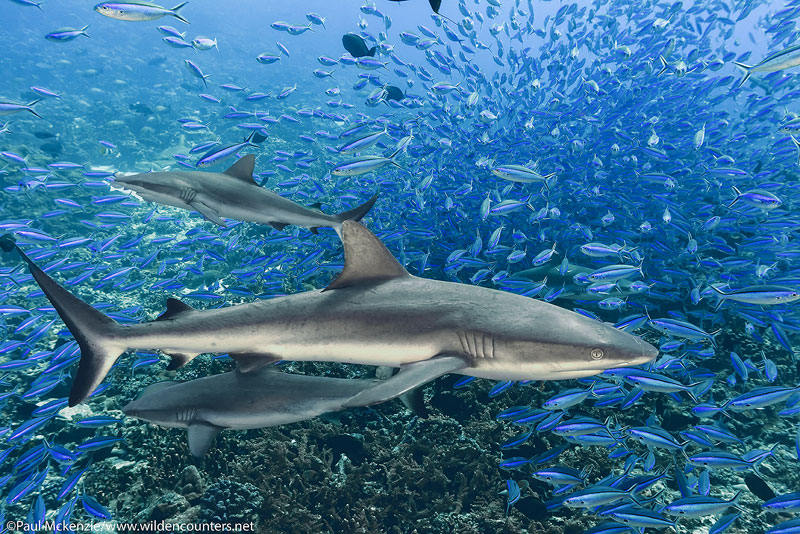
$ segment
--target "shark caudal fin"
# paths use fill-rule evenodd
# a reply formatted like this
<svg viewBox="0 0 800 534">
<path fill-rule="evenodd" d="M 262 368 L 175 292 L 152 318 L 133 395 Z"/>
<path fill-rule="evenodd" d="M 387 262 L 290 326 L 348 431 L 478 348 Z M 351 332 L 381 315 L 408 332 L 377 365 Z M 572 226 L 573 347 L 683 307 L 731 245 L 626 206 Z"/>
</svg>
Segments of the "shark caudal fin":
<svg viewBox="0 0 800 534">
<path fill-rule="evenodd" d="M 336 214 L 340 221 L 350 220 L 359 221 L 369 212 L 375 203 L 378 197 L 378 193 L 375 193 L 369 200 L 357 207 L 347 211 Z"/>
<path fill-rule="evenodd" d="M 100 384 L 117 359 L 128 348 L 112 341 L 114 335 L 122 328 L 113 320 L 72 294 L 52 279 L 33 262 L 16 244 L 12 236 L 3 234 L 0 238 L 0 249 L 6 252 L 17 251 L 27 264 L 33 277 L 78 343 L 81 350 L 81 357 L 77 374 L 73 382 L 69 398 L 69 406 L 74 406 L 85 400 Z"/>
</svg>

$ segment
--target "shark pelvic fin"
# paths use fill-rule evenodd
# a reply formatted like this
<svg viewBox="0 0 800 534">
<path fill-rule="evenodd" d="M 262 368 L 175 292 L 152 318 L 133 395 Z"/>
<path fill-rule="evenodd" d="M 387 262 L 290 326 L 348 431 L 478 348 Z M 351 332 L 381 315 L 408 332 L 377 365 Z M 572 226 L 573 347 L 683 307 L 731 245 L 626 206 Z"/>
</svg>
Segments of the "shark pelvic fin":
<svg viewBox="0 0 800 534">
<path fill-rule="evenodd" d="M 220 217 L 218 213 L 212 208 L 200 201 L 196 200 L 189 203 L 192 208 L 199 212 L 204 218 L 213 223 L 217 225 L 222 227 L 226 227 L 227 225 Z"/>
<path fill-rule="evenodd" d="M 269 364 L 279 361 L 280 359 L 264 353 L 232 353 L 228 355 L 237 362 L 239 372 L 244 373 L 250 373 L 258 370 Z"/>
<path fill-rule="evenodd" d="M 173 352 L 166 353 L 171 357 L 171 360 L 167 367 L 167 371 L 173 371 L 181 368 L 198 355 L 196 354 L 189 354 Z"/>
<path fill-rule="evenodd" d="M 189 447 L 191 454 L 196 457 L 200 457 L 204 456 L 210 447 L 214 439 L 223 428 L 213 425 L 205 423 L 194 423 L 189 425 L 187 434 Z"/>
<path fill-rule="evenodd" d="M 157 317 L 154 321 L 160 321 L 174 319 L 187 312 L 194 311 L 196 310 L 189 305 L 177 299 L 171 297 L 167 299 L 166 307 L 166 311 Z"/>
<path fill-rule="evenodd" d="M 397 374 L 385 381 L 379 382 L 374 386 L 359 393 L 347 400 L 342 406 L 347 407 L 369 406 L 393 399 L 425 384 L 443 375 L 466 368 L 468 364 L 462 357 L 456 356 L 445 355 L 404 365 Z"/>
<path fill-rule="evenodd" d="M 364 284 L 379 283 L 390 279 L 407 277 L 411 276 L 405 269 L 392 255 L 375 235 L 359 223 L 352 220 L 345 220 L 342 224 L 342 239 L 344 246 L 345 261 L 343 271 L 323 291 Z"/>
<path fill-rule="evenodd" d="M 280 231 L 284 230 L 288 225 L 287 223 L 273 222 L 269 222 L 270 225 L 274 228 Z"/>
<path fill-rule="evenodd" d="M 229 168 L 223 174 L 236 178 L 249 184 L 255 184 L 253 177 L 255 159 L 255 155 L 251 154 L 247 154 L 239 159 Z"/>
</svg>

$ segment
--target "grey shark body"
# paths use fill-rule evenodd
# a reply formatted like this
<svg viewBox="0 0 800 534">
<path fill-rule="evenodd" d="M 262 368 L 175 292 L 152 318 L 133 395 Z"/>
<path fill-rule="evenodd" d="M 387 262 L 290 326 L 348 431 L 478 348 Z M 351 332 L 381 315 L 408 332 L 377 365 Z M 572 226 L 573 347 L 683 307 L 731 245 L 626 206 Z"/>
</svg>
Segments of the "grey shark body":
<svg viewBox="0 0 800 534">
<path fill-rule="evenodd" d="M 393 398 L 448 372 L 501 380 L 550 380 L 590 376 L 609 368 L 646 363 L 657 355 L 659 351 L 639 338 L 555 305 L 487 288 L 415 277 L 409 274 L 373 234 L 357 222 L 345 221 L 341 227 L 346 259 L 342 273 L 325 289 L 213 310 L 196 310 L 174 299 L 169 299 L 166 312 L 153 322 L 122 326 L 66 291 L 23 254 L 34 277 L 80 345 L 82 356 L 70 396 L 71 406 L 85 400 L 101 382 L 119 356 L 129 349 L 158 349 L 173 357 L 170 368 L 179 368 L 201 353 L 229 353 L 244 373 L 276 360 L 307 360 L 401 367 L 399 374 L 360 395 L 353 403 L 371 404 Z M 15 245 L 0 243 L 7 250 Z"/>
<path fill-rule="evenodd" d="M 226 429 L 241 430 L 276 426 L 310 419 L 320 415 L 344 409 L 347 400 L 377 384 L 379 380 L 329 378 L 283 373 L 270 366 L 250 373 L 230 372 L 183 382 L 160 382 L 145 388 L 139 397 L 123 407 L 124 414 L 167 427 L 187 428 L 190 452 L 195 456 L 204 456 L 217 433 Z"/>
<path fill-rule="evenodd" d="M 223 173 L 199 171 L 179 172 L 168 171 L 125 175 L 117 172 L 114 183 L 137 194 L 144 200 L 198 212 L 208 220 L 220 226 L 227 226 L 222 217 L 238 220 L 267 224 L 281 230 L 288 225 L 296 225 L 311 228 L 313 232 L 320 227 L 331 227 L 339 231 L 343 220 L 352 219 L 359 220 L 370 210 L 376 199 L 377 195 L 355 209 L 338 214 L 330 215 L 315 209 L 304 207 L 256 184 L 253 179 L 253 173 L 255 157 L 251 153 L 241 158 Z"/>
</svg>

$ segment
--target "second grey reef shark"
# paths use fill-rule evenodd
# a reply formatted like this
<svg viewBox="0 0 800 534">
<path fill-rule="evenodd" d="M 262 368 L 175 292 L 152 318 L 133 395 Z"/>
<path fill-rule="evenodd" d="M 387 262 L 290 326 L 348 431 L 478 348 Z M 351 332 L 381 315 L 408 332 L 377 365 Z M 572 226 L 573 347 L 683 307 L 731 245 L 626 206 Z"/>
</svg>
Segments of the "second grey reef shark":
<svg viewBox="0 0 800 534">
<path fill-rule="evenodd" d="M 445 374 L 454 373 L 499 380 L 555 380 L 591 376 L 609 368 L 647 363 L 659 353 L 657 349 L 639 338 L 606 324 L 545 302 L 484 287 L 421 278 L 410 275 L 374 234 L 357 222 L 346 219 L 341 226 L 346 261 L 340 275 L 323 290 L 308 291 L 268 300 L 200 311 L 176 299 L 168 299 L 166 311 L 154 321 L 123 326 L 69 292 L 44 272 L 7 236 L 0 237 L 0 247 L 8 251 L 16 249 L 25 260 L 33 276 L 80 346 L 81 358 L 68 400 L 71 407 L 83 401 L 99 386 L 120 355 L 130 349 L 157 349 L 171 356 L 170 370 L 180 368 L 201 353 L 228 353 L 238 364 L 240 371 L 249 372 L 279 360 L 326 361 L 401 368 L 395 376 L 354 396 L 347 405 L 360 406 L 387 401 Z"/>
<path fill-rule="evenodd" d="M 247 154 L 222 173 L 201 171 L 175 171 L 153 172 L 128 175 L 116 173 L 112 187 L 116 184 L 135 193 L 144 200 L 198 212 L 206 219 L 219 226 L 226 226 L 223 217 L 237 220 L 267 224 L 281 230 L 290 224 L 310 228 L 314 233 L 320 227 L 332 227 L 339 233 L 343 220 L 360 220 L 372 207 L 377 199 L 377 194 L 358 207 L 335 215 L 326 214 L 315 208 L 307 208 L 281 196 L 256 184 L 253 178 L 255 155 Z"/>
<path fill-rule="evenodd" d="M 347 379 L 291 374 L 278 371 L 273 365 L 248 373 L 234 371 L 183 382 L 170 381 L 153 384 L 144 389 L 138 398 L 129 403 L 121 409 L 127 415 L 151 422 L 160 426 L 187 429 L 190 453 L 199 457 L 205 454 L 218 433 L 226 429 L 238 430 L 262 428 L 307 420 L 324 414 L 343 410 L 348 400 L 381 382 L 373 379 Z"/>
</svg>

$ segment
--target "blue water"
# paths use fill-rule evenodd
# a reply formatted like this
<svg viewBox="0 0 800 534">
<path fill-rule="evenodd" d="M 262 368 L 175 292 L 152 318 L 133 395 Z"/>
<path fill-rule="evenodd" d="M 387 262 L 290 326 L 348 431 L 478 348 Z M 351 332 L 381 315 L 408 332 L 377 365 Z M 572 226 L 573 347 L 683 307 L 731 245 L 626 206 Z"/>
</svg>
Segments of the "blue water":
<svg viewBox="0 0 800 534">
<path fill-rule="evenodd" d="M 501 2 L 445 0 L 441 12 L 461 26 L 432 15 L 428 2 L 190 2 L 179 11 L 191 24 L 169 16 L 143 23 L 100 16 L 91 3 L 48 0 L 37 6 L 1 1 L 0 103 L 36 104 L 0 118 L 0 227 L 61 285 L 123 324 L 153 320 L 172 296 L 200 309 L 227 306 L 323 288 L 342 270 L 342 245 L 334 231 L 234 223 L 220 229 L 196 213 L 146 202 L 110 186 L 113 172 L 190 171 L 205 152 L 190 149 L 206 142 L 241 143 L 259 122 L 263 141 L 239 151 L 256 155 L 255 181 L 306 207 L 319 202 L 326 213 L 341 213 L 381 193 L 365 222 L 412 275 L 524 294 L 624 328 L 661 349 L 645 380 L 640 369 L 571 381 L 498 383 L 450 376 L 424 386 L 431 415 L 419 419 L 396 402 L 291 426 L 222 434 L 204 459 L 189 456 L 184 430 L 160 428 L 123 415 L 119 409 L 147 385 L 164 380 L 187 380 L 235 368 L 227 356 L 203 356 L 176 373 L 165 371 L 167 359 L 147 350 L 125 355 L 93 398 L 75 408 L 64 407 L 80 353 L 73 337 L 13 253 L 0 260 L 0 407 L 0 507 L 9 521 L 46 519 L 197 522 L 252 521 L 260 532 L 583 532 L 608 522 L 638 524 L 620 511 L 563 504 L 578 489 L 610 486 L 630 492 L 661 521 L 676 521 L 678 532 L 715 532 L 740 512 L 727 532 L 761 532 L 793 517 L 800 504 L 763 505 L 766 499 L 800 489 L 797 382 L 798 201 L 796 128 L 797 70 L 791 66 L 754 72 L 740 87 L 742 68 L 797 45 L 800 3 L 766 2 Z M 388 156 L 408 134 L 414 137 L 389 166 L 355 177 L 330 173 L 353 156 L 339 153 L 347 131 L 361 123 L 357 136 L 386 129 L 387 135 L 365 153 Z M 497 414 L 515 405 L 537 411 L 550 398 L 572 388 L 586 393 L 575 405 L 520 423 Z M 369 71 L 350 65 L 340 37 L 361 32 L 384 66 Z M 162 25 L 217 40 L 217 49 L 172 48 L 163 41 Z M 350 378 L 373 376 L 362 366 L 287 364 L 288 370 Z M 780 400 L 753 410 L 725 402 L 765 387 L 782 388 Z M 630 273 L 598 289 L 585 276 L 613 263 L 629 265 Z M 557 426 L 584 416 L 604 430 L 569 439 Z M 735 455 L 739 466 L 704 467 L 696 455 L 719 450 Z M 540 176 L 525 184 L 500 177 L 503 165 L 523 166 Z M 274 29 L 272 22 L 308 26 L 307 12 L 327 19 L 299 36 Z M 87 26 L 86 35 L 62 43 L 44 39 L 57 28 Z M 542 471 L 555 466 L 583 480 L 575 485 L 549 483 Z M 782 301 L 749 303 L 735 291 L 754 287 L 751 292 L 775 291 Z M 99 428 L 76 424 L 89 415 L 119 418 Z M 126 438 L 81 453 L 94 435 Z M 387 84 L 405 93 L 401 102 L 381 98 Z M 185 67 L 192 60 L 208 77 L 205 84 Z M 236 160 L 233 156 L 205 170 L 222 172 Z M 642 434 L 658 427 L 667 444 Z M 281 56 L 274 64 L 261 64 L 259 54 Z M 719 503 L 741 492 L 736 509 Z M 706 494 L 717 509 L 697 509 Z M 681 497 L 696 508 L 680 514 Z"/>
</svg>

